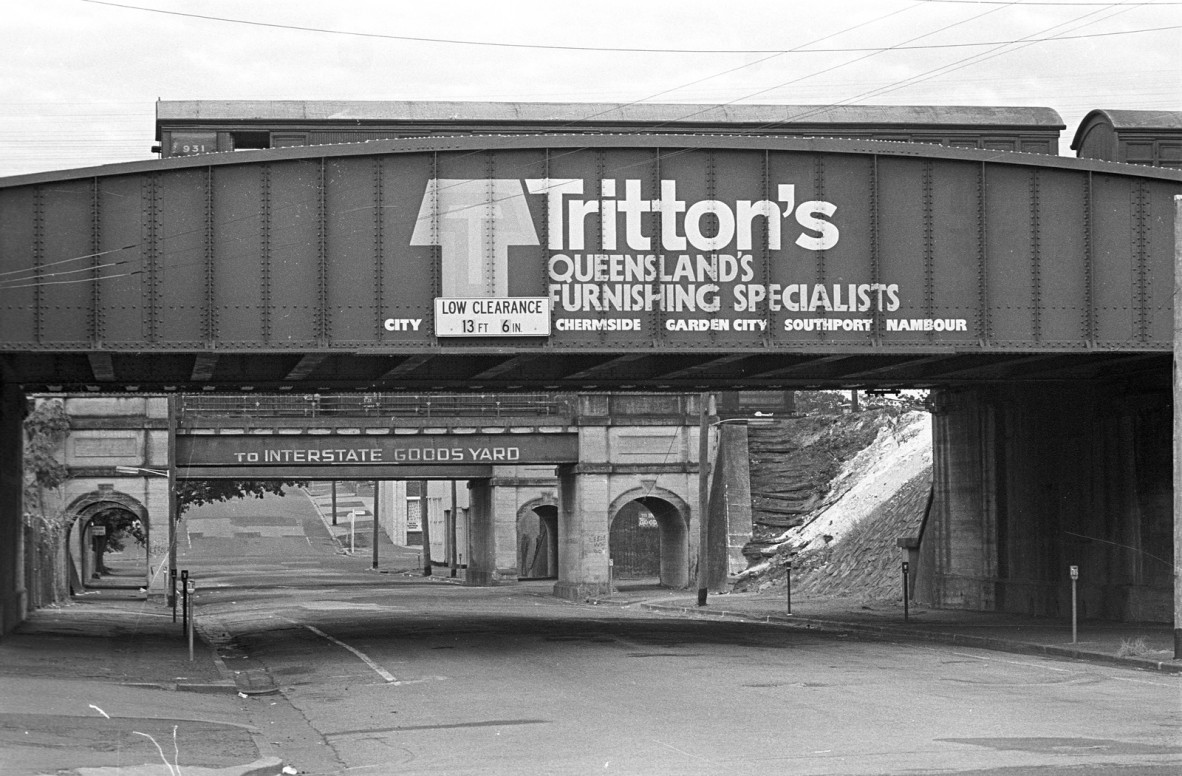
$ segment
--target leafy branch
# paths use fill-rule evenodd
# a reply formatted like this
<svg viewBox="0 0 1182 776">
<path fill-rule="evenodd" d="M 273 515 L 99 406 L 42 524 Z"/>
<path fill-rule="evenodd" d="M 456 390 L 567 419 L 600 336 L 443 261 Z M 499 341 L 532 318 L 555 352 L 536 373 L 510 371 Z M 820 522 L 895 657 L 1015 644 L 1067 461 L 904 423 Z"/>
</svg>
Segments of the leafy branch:
<svg viewBox="0 0 1182 776">
<path fill-rule="evenodd" d="M 268 494 L 285 496 L 284 487 L 302 487 L 307 485 L 307 481 L 297 480 L 179 480 L 176 485 L 178 519 L 191 507 L 249 497 L 263 498 Z"/>
<path fill-rule="evenodd" d="M 59 488 L 69 475 L 68 468 L 56 457 L 62 448 L 69 430 L 69 420 L 62 401 L 52 400 L 38 403 L 24 421 L 25 440 L 24 457 L 24 500 L 26 521 L 40 520 L 44 526 L 56 532 L 61 528 L 61 519 L 51 520 L 45 513 L 46 500 L 45 491 Z"/>
</svg>

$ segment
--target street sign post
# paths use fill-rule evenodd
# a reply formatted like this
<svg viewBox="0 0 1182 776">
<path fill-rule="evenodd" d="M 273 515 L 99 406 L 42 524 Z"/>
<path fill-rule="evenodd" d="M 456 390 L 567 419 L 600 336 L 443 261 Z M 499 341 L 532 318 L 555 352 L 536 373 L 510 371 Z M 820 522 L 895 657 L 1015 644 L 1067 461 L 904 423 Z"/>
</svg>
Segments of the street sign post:
<svg viewBox="0 0 1182 776">
<path fill-rule="evenodd" d="M 1079 577 L 1079 567 L 1072 564 L 1069 568 L 1072 590 L 1072 644 L 1077 643 L 1077 581 Z"/>
</svg>

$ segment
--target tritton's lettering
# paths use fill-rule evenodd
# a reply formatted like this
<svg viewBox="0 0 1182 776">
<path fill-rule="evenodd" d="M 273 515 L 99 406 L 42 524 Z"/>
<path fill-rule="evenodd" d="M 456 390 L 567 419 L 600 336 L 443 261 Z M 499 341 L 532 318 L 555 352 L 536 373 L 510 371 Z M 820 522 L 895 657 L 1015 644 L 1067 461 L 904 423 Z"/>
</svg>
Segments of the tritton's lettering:
<svg viewBox="0 0 1182 776">
<path fill-rule="evenodd" d="M 713 199 L 690 203 L 677 197 L 677 180 L 660 180 L 658 198 L 645 198 L 641 179 L 625 179 L 621 196 L 615 179 L 600 181 L 600 199 L 582 199 L 584 184 L 583 179 L 526 179 L 525 184 L 530 193 L 547 197 L 549 250 L 585 251 L 589 217 L 593 219 L 601 234 L 601 250 L 612 253 L 620 248 L 619 217 L 623 218 L 623 242 L 630 251 L 651 251 L 655 240 L 659 247 L 655 250 L 715 252 L 725 250 L 733 244 L 736 251 L 752 250 L 757 225 L 766 230 L 767 248 L 780 251 L 784 232 L 795 227 L 794 243 L 808 250 L 825 250 L 837 244 L 840 232 L 831 219 L 838 208 L 832 203 L 815 199 L 797 204 L 795 184 L 778 184 L 776 200 L 738 200 L 732 203 Z M 651 226 L 660 221 L 659 235 Z M 785 226 L 784 222 L 791 218 L 796 224 Z"/>
<path fill-rule="evenodd" d="M 910 295 L 891 282 L 809 282 L 821 257 L 813 255 L 835 248 L 841 240 L 838 204 L 809 196 L 804 183 L 774 182 L 758 187 L 764 198 L 684 198 L 675 179 L 504 178 L 500 179 L 429 179 L 410 245 L 440 245 L 443 262 L 444 291 L 436 308 L 436 337 L 549 336 L 552 327 L 559 332 L 640 332 L 650 325 L 671 332 L 768 331 L 967 331 L 964 319 L 880 319 L 877 330 L 869 322 L 875 314 L 898 313 Z M 539 246 L 544 240 L 548 301 L 508 296 L 508 259 L 511 246 Z M 389 331 L 418 331 L 419 319 L 389 319 L 385 323 Z M 525 326 L 517 316 L 532 316 L 547 320 L 547 326 Z M 641 313 L 686 314 L 655 321 Z M 444 316 L 453 316 L 461 323 L 450 325 Z M 846 313 L 844 324 L 830 315 Z M 506 316 L 489 322 L 480 316 Z M 544 212 L 546 224 L 533 223 Z"/>
</svg>

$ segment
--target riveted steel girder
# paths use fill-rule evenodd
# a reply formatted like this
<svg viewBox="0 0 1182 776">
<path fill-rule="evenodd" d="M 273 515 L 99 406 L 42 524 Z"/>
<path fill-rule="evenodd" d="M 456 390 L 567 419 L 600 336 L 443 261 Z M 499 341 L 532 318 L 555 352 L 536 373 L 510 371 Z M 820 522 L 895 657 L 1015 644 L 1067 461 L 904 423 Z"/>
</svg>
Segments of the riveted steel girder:
<svg viewBox="0 0 1182 776">
<path fill-rule="evenodd" d="M 997 364 L 1018 354 L 1168 353 L 1172 345 L 1172 197 L 1182 191 L 1182 174 L 1173 171 L 1044 156 L 870 142 L 728 137 L 530 137 L 443 138 L 241 152 L 0 179 L 0 351 L 5 373 L 26 384 L 293 385 L 460 387 L 467 379 L 497 386 L 608 380 L 770 384 L 777 379 L 857 382 L 859 374 L 940 382 L 939 359 L 975 354 Z M 473 329 L 469 336 L 436 336 L 436 302 L 439 298 L 550 299 L 549 335 Z M 598 366 L 627 355 L 617 370 Z"/>
</svg>

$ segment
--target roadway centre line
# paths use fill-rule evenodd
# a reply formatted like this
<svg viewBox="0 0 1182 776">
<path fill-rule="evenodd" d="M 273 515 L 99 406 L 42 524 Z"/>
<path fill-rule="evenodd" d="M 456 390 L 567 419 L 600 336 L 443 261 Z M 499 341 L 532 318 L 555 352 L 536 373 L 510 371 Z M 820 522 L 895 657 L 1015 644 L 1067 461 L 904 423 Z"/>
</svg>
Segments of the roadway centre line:
<svg viewBox="0 0 1182 776">
<path fill-rule="evenodd" d="M 349 651 L 359 658 L 384 679 L 387 683 L 399 683 L 395 676 L 391 674 L 376 663 L 361 651 L 311 625 L 305 624 L 301 625 L 319 636 L 326 639 Z M 293 624 L 299 625 L 301 624 L 286 618 L 282 618 Z"/>
</svg>

